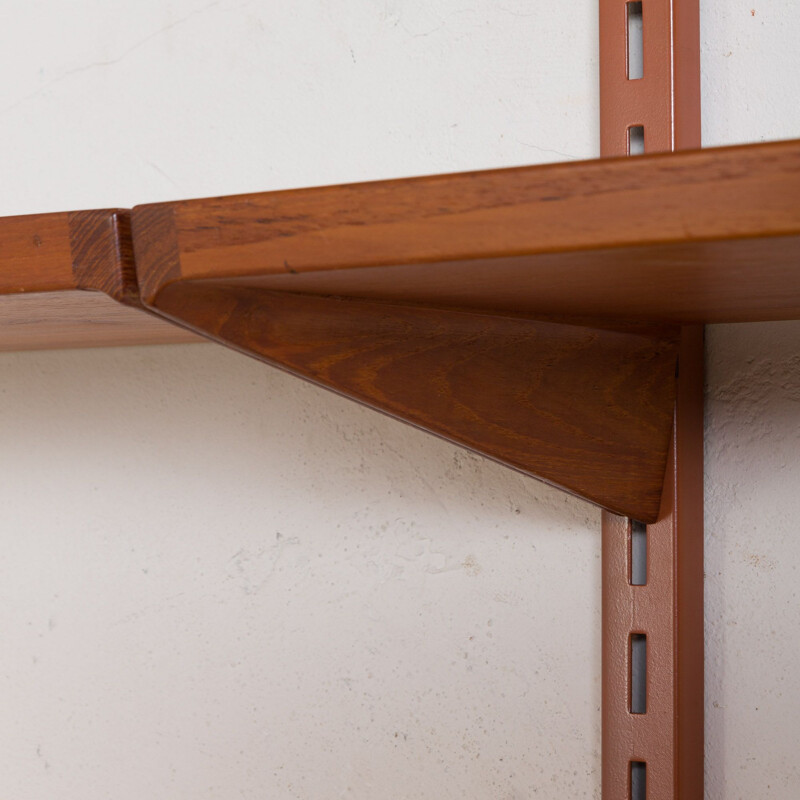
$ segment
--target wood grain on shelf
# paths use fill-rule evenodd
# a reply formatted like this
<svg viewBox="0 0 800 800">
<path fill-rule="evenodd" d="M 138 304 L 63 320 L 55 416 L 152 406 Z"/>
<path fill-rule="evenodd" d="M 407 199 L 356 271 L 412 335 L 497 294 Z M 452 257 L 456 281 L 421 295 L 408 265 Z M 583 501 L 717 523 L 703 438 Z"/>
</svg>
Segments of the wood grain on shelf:
<svg viewBox="0 0 800 800">
<path fill-rule="evenodd" d="M 138 207 L 133 214 L 140 283 L 145 298 L 152 303 L 162 285 L 176 279 L 219 279 L 267 289 L 534 315 L 570 315 L 685 323 L 780 319 L 800 317 L 800 140 L 621 159 L 608 159 L 189 201 Z M 158 245 L 148 230 L 158 222 Z"/>
<path fill-rule="evenodd" d="M 0 350 L 15 350 L 196 341 L 197 337 L 144 311 L 139 298 L 131 246 L 129 211 L 108 209 L 0 218 Z"/>
<path fill-rule="evenodd" d="M 676 350 L 675 330 L 667 329 L 645 335 L 473 313 L 306 296 L 191 281 L 168 284 L 157 297 L 161 312 L 220 342 L 530 474 L 605 507 L 627 514 L 632 508 L 640 519 L 654 520 L 658 510 L 672 420 Z"/>
<path fill-rule="evenodd" d="M 152 314 L 120 304 L 101 292 L 72 290 L 63 291 L 0 296 L 0 352 L 48 349 L 76 348 L 193 342 L 201 341 L 199 337 Z"/>
</svg>

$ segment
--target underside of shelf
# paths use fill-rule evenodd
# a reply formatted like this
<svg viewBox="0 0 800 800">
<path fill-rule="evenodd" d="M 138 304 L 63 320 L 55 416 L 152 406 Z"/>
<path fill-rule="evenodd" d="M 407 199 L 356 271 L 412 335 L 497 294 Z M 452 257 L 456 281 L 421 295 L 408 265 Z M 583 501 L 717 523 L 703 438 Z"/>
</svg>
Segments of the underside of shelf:
<svg viewBox="0 0 800 800">
<path fill-rule="evenodd" d="M 163 344 L 200 341 L 199 337 L 140 309 L 119 303 L 101 291 L 91 290 L 66 290 L 55 292 L 41 292 L 0 297 L 0 352 L 31 350 Z"/>
</svg>

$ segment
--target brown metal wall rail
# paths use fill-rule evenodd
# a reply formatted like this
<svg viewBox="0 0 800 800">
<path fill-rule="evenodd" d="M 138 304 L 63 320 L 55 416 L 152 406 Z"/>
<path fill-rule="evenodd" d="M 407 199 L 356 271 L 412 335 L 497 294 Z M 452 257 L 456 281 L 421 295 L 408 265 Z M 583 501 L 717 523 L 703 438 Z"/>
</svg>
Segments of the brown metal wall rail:
<svg viewBox="0 0 800 800">
<path fill-rule="evenodd" d="M 676 411 L 660 519 L 654 524 L 642 527 L 623 517 L 603 512 L 603 800 L 655 800 L 703 798 L 703 511 L 702 500 L 703 398 L 702 326 L 686 326 L 682 334 Z M 636 782 L 637 771 L 646 774 L 646 794 L 632 792 L 632 776 Z M 640 576 L 637 562 L 645 564 Z"/>
<path fill-rule="evenodd" d="M 645 152 L 661 152 L 699 148 L 701 139 L 700 92 L 699 0 L 645 0 L 630 2 L 623 0 L 600 0 L 599 30 L 600 34 L 600 104 L 601 154 L 605 156 L 625 155 L 629 149 L 629 135 L 632 128 L 642 127 Z"/>
<path fill-rule="evenodd" d="M 602 797 L 607 800 L 700 800 L 703 796 L 703 735 L 704 713 L 703 666 L 703 326 L 684 326 L 681 333 L 674 423 L 659 520 L 648 527 L 608 512 L 603 513 L 603 752 Z M 606 156 L 700 148 L 699 0 L 600 0 L 600 60 L 601 154 Z"/>
</svg>

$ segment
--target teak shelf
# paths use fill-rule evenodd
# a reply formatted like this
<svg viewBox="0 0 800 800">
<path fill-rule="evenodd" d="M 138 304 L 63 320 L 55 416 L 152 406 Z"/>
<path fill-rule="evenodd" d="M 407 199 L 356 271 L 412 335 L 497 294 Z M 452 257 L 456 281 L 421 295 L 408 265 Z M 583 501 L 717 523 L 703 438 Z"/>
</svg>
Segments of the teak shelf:
<svg viewBox="0 0 800 800">
<path fill-rule="evenodd" d="M 627 321 L 703 323 L 782 319 L 800 316 L 800 197 L 800 140 L 629 158 L 607 159 L 191 201 L 137 207 L 133 213 L 138 272 L 144 301 L 159 306 L 157 295 L 172 281 L 221 280 L 243 287 L 530 316 L 557 315 Z"/>
<path fill-rule="evenodd" d="M 518 168 L 140 206 L 131 211 L 104 210 L 0 219 L 0 349 L 12 349 L 192 341 L 199 335 L 215 339 L 466 446 L 628 517 L 652 523 L 658 515 L 672 422 L 679 328 L 688 323 L 790 319 L 800 314 L 800 141 L 793 141 L 688 152 Z"/>
</svg>

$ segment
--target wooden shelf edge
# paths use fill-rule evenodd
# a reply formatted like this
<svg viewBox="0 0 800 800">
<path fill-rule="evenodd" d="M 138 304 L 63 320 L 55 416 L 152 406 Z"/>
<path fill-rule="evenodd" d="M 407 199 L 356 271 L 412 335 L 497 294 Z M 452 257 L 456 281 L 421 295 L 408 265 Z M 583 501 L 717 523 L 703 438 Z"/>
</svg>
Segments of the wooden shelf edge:
<svg viewBox="0 0 800 800">
<path fill-rule="evenodd" d="M 140 301 L 130 233 L 130 212 L 123 209 L 94 210 L 14 217 L 0 219 L 0 351 L 78 347 L 116 346 L 197 341 L 196 337 L 146 311 Z"/>
<path fill-rule="evenodd" d="M 264 289 L 533 316 L 554 315 L 680 324 L 800 318 L 800 140 L 625 158 L 586 161 L 139 206 L 132 211 L 137 264 L 143 296 L 151 305 L 160 289 L 174 280 L 221 280 Z"/>
</svg>

